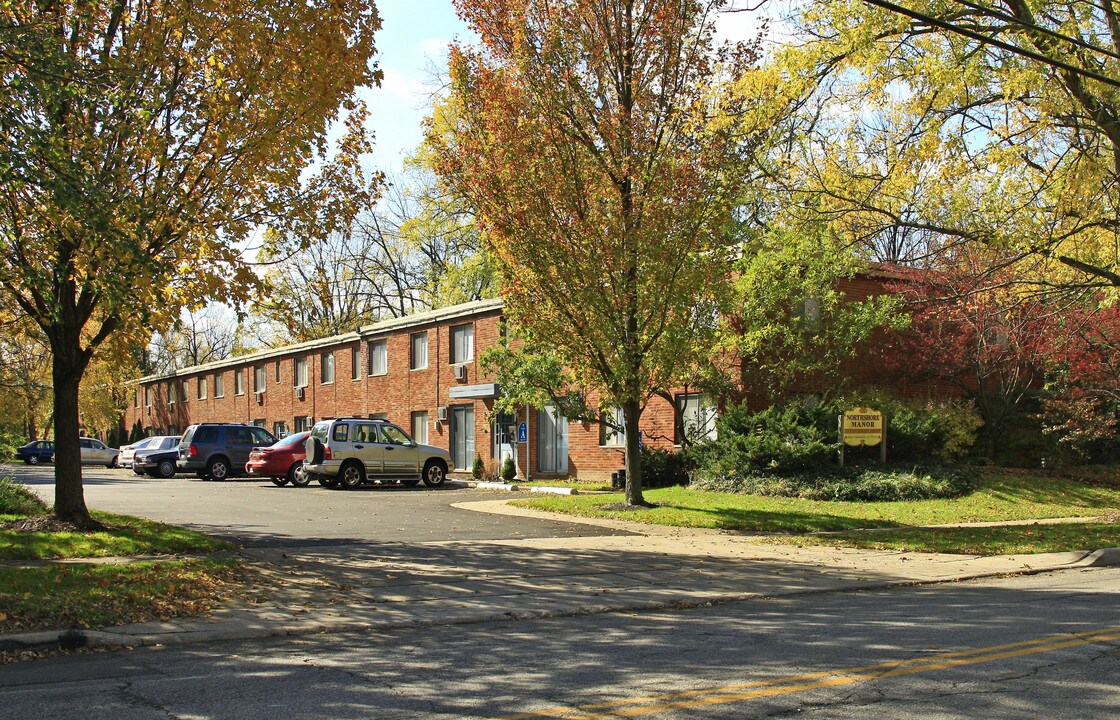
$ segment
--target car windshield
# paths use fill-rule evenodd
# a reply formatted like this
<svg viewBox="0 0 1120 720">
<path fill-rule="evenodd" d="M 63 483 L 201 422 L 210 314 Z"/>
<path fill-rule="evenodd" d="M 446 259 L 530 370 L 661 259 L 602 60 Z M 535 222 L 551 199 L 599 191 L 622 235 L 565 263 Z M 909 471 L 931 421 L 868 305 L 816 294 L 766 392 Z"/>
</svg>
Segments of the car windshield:
<svg viewBox="0 0 1120 720">
<path fill-rule="evenodd" d="M 150 437 L 139 441 L 133 444 L 132 447 L 135 451 L 136 450 L 147 448 L 152 446 L 154 442 L 158 440 L 158 437 Z"/>
<path fill-rule="evenodd" d="M 316 424 L 311 431 L 311 435 L 325 444 L 327 441 L 330 422 L 321 422 Z"/>
<path fill-rule="evenodd" d="M 287 447 L 300 444 L 305 440 L 308 434 L 306 433 L 296 433 L 286 437 L 275 444 L 274 447 Z"/>
<path fill-rule="evenodd" d="M 180 437 L 176 436 L 167 436 L 162 438 L 158 445 L 158 449 L 164 450 L 176 448 L 180 441 Z"/>
</svg>

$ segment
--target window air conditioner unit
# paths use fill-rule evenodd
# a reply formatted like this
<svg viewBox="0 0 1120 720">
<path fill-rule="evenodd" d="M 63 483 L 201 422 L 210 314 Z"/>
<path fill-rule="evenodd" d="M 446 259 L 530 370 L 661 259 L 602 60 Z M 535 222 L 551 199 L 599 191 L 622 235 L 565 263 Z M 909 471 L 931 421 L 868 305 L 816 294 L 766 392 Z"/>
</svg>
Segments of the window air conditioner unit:
<svg viewBox="0 0 1120 720">
<path fill-rule="evenodd" d="M 454 373 L 456 381 L 467 381 L 467 369 L 465 365 L 458 365 L 454 367 Z"/>
<path fill-rule="evenodd" d="M 447 406 L 437 406 L 437 420 L 442 421 L 447 421 L 447 413 L 448 409 Z"/>
<path fill-rule="evenodd" d="M 256 400 L 257 404 L 263 404 L 264 397 L 264 393 L 262 392 L 256 392 L 255 395 Z"/>
<path fill-rule="evenodd" d="M 305 396 L 305 388 L 301 386 L 296 388 L 296 395 L 298 399 L 303 400 Z"/>
</svg>

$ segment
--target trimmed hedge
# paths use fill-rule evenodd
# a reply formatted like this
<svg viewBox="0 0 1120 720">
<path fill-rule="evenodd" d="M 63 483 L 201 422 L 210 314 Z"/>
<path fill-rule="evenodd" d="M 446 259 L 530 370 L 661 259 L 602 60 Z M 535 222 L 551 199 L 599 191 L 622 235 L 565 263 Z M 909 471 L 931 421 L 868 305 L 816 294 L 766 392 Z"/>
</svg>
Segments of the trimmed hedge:
<svg viewBox="0 0 1120 720">
<path fill-rule="evenodd" d="M 45 513 L 49 508 L 36 494 L 24 485 L 15 481 L 11 476 L 0 477 L 0 514 L 17 515 L 35 515 Z"/>
<path fill-rule="evenodd" d="M 692 486 L 702 490 L 831 501 L 902 501 L 957 497 L 974 491 L 979 477 L 972 469 L 955 466 L 889 466 L 835 467 L 809 472 L 783 474 L 740 471 L 723 474 L 697 472 Z"/>
</svg>

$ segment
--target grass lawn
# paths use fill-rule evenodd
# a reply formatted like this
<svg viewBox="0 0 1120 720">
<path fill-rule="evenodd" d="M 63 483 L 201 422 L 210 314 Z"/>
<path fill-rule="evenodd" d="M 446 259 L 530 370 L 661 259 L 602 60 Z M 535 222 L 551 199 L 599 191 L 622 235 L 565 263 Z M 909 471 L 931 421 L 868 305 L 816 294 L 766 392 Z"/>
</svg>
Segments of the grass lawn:
<svg viewBox="0 0 1120 720">
<path fill-rule="evenodd" d="M 78 532 L 49 518 L 47 506 L 26 487 L 0 476 L 0 633 L 116 625 L 202 614 L 238 590 L 245 572 L 234 557 L 213 555 L 235 549 L 231 543 L 192 530 L 140 518 L 96 512 L 92 515 L 107 528 L 97 532 Z M 53 564 L 51 560 L 111 557 L 178 556 L 123 563 L 70 562 Z M 0 662 L 10 659 L 0 652 Z"/>
<path fill-rule="evenodd" d="M 548 497 L 514 501 L 521 506 L 583 516 L 614 518 L 656 524 L 753 532 L 799 533 L 851 530 L 861 528 L 905 528 L 918 525 L 1109 515 L 1120 513 L 1120 488 L 1086 485 L 1069 480 L 1023 472 L 988 473 L 977 491 L 961 498 L 902 502 L 832 502 L 703 492 L 679 487 L 645 491 L 645 498 L 658 507 L 623 511 L 604 509 L 600 506 L 621 502 L 620 494 L 567 497 Z M 949 552 L 950 547 L 966 548 L 970 539 L 961 534 L 959 544 L 949 540 L 953 535 L 943 530 L 927 531 L 910 530 L 911 534 L 898 542 L 912 546 L 920 534 L 932 537 L 923 547 Z M 1050 548 L 1070 541 L 1075 544 L 1069 550 L 1089 547 L 1070 530 L 1064 536 L 1055 530 Z M 1011 538 L 1024 530 L 1001 528 L 991 534 Z M 883 543 L 887 535 L 876 534 L 865 541 Z M 810 542 L 834 542 L 825 537 Z"/>
<path fill-rule="evenodd" d="M 0 560 L 13 560 L 175 554 L 203 554 L 232 550 L 234 546 L 229 542 L 189 529 L 140 518 L 93 511 L 93 516 L 108 527 L 106 531 L 89 533 L 75 532 L 31 532 L 0 528 Z M 22 515 L 0 515 L 0 525 L 21 519 Z"/>
<path fill-rule="evenodd" d="M 225 599 L 239 586 L 241 573 L 233 558 L 192 558 L 176 560 L 135 562 L 123 565 L 90 564 L 25 567 L 0 567 L 0 633 L 63 629 L 71 627 L 92 628 L 203 614 Z"/>
<path fill-rule="evenodd" d="M 583 492 L 608 491 L 612 490 L 610 483 L 601 483 L 585 482 L 562 480 L 535 480 L 527 482 L 519 481 L 513 481 L 518 485 L 524 487 L 549 487 L 570 488 Z"/>
</svg>

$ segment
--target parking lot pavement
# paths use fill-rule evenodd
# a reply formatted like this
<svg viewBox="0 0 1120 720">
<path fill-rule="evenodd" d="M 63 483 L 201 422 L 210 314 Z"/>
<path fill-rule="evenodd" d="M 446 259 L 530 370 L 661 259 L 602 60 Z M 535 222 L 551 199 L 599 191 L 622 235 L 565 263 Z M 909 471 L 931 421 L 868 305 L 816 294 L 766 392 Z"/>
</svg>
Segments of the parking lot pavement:
<svg viewBox="0 0 1120 720">
<path fill-rule="evenodd" d="M 313 484 L 307 488 L 277 487 L 265 478 L 238 478 L 223 482 L 204 482 L 192 476 L 177 476 L 166 480 L 137 476 L 129 469 L 83 468 L 86 503 L 92 509 L 140 516 L 184 526 L 228 538 L 247 547 L 290 547 L 490 540 L 623 534 L 627 531 L 553 519 L 484 514 L 455 507 L 463 501 L 512 497 L 508 492 L 474 490 L 452 481 L 439 488 L 388 486 L 367 486 L 357 490 L 332 490 Z M 53 466 L 8 465 L 4 467 L 50 502 L 53 498 Z"/>
</svg>

